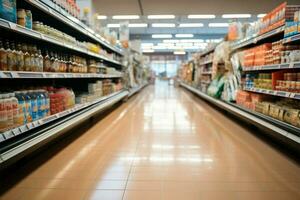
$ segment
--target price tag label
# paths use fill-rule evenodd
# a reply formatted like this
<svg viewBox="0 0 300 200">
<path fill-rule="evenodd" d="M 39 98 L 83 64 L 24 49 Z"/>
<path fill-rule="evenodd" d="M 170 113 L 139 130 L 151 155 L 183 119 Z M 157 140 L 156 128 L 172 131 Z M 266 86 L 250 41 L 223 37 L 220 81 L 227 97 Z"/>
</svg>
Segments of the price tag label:
<svg viewBox="0 0 300 200">
<path fill-rule="evenodd" d="M 289 64 L 289 68 L 293 68 L 294 66 L 294 62 L 292 62 Z"/>
<path fill-rule="evenodd" d="M 25 126 L 27 125 L 22 125 L 24 126 L 20 126 L 19 128 L 21 132 L 24 132 L 28 130 L 29 129 Z"/>
<path fill-rule="evenodd" d="M 14 135 L 12 131 L 7 131 L 3 133 L 4 137 L 7 139 L 14 137 Z"/>
<path fill-rule="evenodd" d="M 7 76 L 2 72 L 0 72 L 0 78 L 7 78 Z"/>
<path fill-rule="evenodd" d="M 12 130 L 12 131 L 14 135 L 18 135 L 22 132 L 18 129 L 20 128 L 16 128 Z"/>
<path fill-rule="evenodd" d="M 34 121 L 33 124 L 34 127 L 38 127 L 39 125 L 38 121 Z"/>
<path fill-rule="evenodd" d="M 25 125 L 27 126 L 26 127 L 29 129 L 30 129 L 34 128 L 33 123 L 29 123 Z"/>
<path fill-rule="evenodd" d="M 6 141 L 5 140 L 5 136 L 4 138 L 3 134 L 0 133 L 0 142 Z"/>
<path fill-rule="evenodd" d="M 17 26 L 17 24 L 10 22 L 8 22 L 9 24 L 10 29 L 16 30 Z"/>
</svg>

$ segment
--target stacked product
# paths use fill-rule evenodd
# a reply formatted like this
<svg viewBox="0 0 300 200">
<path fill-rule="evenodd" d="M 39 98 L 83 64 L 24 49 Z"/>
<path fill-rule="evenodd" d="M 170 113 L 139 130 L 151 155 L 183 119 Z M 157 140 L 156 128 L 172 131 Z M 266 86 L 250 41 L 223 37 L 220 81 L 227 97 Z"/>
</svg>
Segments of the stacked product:
<svg viewBox="0 0 300 200">
<path fill-rule="evenodd" d="M 283 73 L 283 77 L 282 74 L 278 80 L 276 80 L 276 84 L 275 89 L 280 91 L 284 91 L 296 93 L 300 93 L 300 73 L 294 72 L 292 73 Z"/>
<path fill-rule="evenodd" d="M 98 81 L 94 83 L 89 83 L 88 85 L 87 92 L 82 93 L 77 96 L 76 97 L 76 103 L 85 103 L 94 101 L 102 96 L 103 96 L 102 87 L 102 81 Z"/>
<path fill-rule="evenodd" d="M 285 37 L 289 37 L 300 33 L 300 12 L 299 10 L 294 13 L 294 19 L 295 20 L 286 22 L 285 26 L 285 30 L 284 35 Z"/>
<path fill-rule="evenodd" d="M 75 0 L 52 0 L 53 4 L 54 3 L 62 9 L 63 9 L 68 13 L 74 17 L 78 18 L 79 19 L 80 14 L 80 10 Z"/>
<path fill-rule="evenodd" d="M 47 91 L 42 89 L 38 89 L 34 90 L 27 90 L 17 91 L 6 93 L 0 94 L 0 110 L 1 114 L 0 119 L 0 130 L 2 131 L 26 124 L 27 123 L 38 120 L 50 115 L 50 102 L 49 95 Z"/>
<path fill-rule="evenodd" d="M 72 90 L 64 88 L 56 88 L 50 87 L 46 89 L 49 91 L 50 103 L 50 108 L 51 114 L 55 114 L 71 108 L 74 107 L 75 103 L 75 96 Z"/>
<path fill-rule="evenodd" d="M 264 95 L 260 94 L 253 93 L 241 90 L 238 90 L 236 96 L 236 102 L 237 104 L 247 108 L 251 110 L 254 110 L 257 103 L 260 102 L 264 101 L 270 98 L 269 97 L 269 96 Z"/>
<path fill-rule="evenodd" d="M 281 40 L 276 42 L 270 43 L 268 43 L 254 47 L 244 51 L 243 64 L 244 67 L 249 67 L 260 66 L 276 64 L 281 64 L 300 61 L 300 46 L 298 45 L 283 45 L 283 40 Z"/>
</svg>

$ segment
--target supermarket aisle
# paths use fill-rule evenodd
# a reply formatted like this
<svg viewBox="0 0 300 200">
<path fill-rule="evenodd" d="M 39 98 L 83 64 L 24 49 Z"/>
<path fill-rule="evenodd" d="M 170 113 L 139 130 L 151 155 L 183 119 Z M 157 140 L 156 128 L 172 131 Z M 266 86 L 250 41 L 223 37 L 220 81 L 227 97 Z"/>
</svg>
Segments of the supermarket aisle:
<svg viewBox="0 0 300 200">
<path fill-rule="evenodd" d="M 111 113 L 79 137 L 56 152 L 56 147 L 51 148 L 19 169 L 15 174 L 24 177 L 3 195 L 1 199 L 73 199 L 94 199 L 107 200 L 111 199 L 140 200 L 148 200 L 164 199 L 173 200 L 182 199 L 186 200 L 215 199 L 256 199 L 286 199 L 293 200 L 300 199 L 300 170 L 299 166 L 277 151 L 254 136 L 245 129 L 212 108 L 183 89 L 176 89 L 164 82 L 158 82 L 157 87 L 149 86 L 145 90 Z M 32 165 L 38 166 L 33 169 Z"/>
</svg>

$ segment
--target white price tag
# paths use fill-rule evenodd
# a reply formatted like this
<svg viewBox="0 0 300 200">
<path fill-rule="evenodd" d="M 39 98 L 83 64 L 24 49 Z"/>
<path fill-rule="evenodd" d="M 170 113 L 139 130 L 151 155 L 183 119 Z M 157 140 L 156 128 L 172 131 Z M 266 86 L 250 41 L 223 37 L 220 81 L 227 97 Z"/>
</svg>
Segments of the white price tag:
<svg viewBox="0 0 300 200">
<path fill-rule="evenodd" d="M 9 24 L 10 29 L 16 30 L 17 26 L 17 24 L 10 22 L 8 22 Z"/>
<path fill-rule="evenodd" d="M 289 68 L 293 68 L 294 66 L 294 62 L 292 62 L 289 64 Z"/>
<path fill-rule="evenodd" d="M 21 132 L 19 128 L 16 128 L 12 130 L 13 134 L 15 135 L 19 135 Z"/>
</svg>

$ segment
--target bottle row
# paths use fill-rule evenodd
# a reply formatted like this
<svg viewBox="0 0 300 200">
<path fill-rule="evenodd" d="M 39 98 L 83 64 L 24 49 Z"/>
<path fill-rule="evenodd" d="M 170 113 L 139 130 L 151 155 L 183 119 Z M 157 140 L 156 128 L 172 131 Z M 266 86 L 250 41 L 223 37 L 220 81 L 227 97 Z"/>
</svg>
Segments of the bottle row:
<svg viewBox="0 0 300 200">
<path fill-rule="evenodd" d="M 113 82 L 110 80 L 103 80 L 87 84 L 87 88 L 76 89 L 61 87 L 46 86 L 37 88 L 30 88 L 14 90 L 0 93 L 0 132 L 2 132 L 46 117 L 63 111 L 71 108 L 78 104 L 88 103 L 123 89 L 123 86 L 120 80 Z"/>
<path fill-rule="evenodd" d="M 4 42 L 0 38 L 0 71 L 21 71 L 44 72 L 59 72 L 82 73 L 99 73 L 103 72 L 103 68 L 107 68 L 102 62 L 98 62 L 92 59 L 86 59 L 82 57 L 53 50 L 54 49 L 42 49 L 37 47 L 37 45 L 34 45 L 11 41 L 7 40 Z"/>
</svg>

